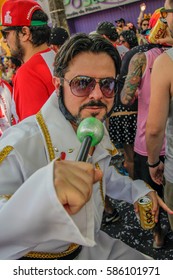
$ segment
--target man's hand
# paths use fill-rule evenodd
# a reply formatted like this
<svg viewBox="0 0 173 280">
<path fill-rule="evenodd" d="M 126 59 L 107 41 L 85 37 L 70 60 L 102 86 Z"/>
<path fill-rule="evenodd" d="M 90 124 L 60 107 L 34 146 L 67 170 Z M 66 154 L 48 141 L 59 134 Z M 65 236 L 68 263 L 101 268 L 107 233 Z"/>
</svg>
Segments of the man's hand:
<svg viewBox="0 0 173 280">
<path fill-rule="evenodd" d="M 162 44 L 167 44 L 171 46 L 173 46 L 173 39 L 171 34 L 169 28 L 167 28 L 165 33 L 164 38 L 161 38 L 157 40 L 157 43 Z"/>
<path fill-rule="evenodd" d="M 150 167 L 149 169 L 150 175 L 152 179 L 155 183 L 159 185 L 163 184 L 163 178 L 164 164 L 161 160 L 160 163 L 157 167 L 153 168 Z"/>
<path fill-rule="evenodd" d="M 159 207 L 161 207 L 169 214 L 173 214 L 173 212 L 163 201 L 158 195 L 157 192 L 153 191 L 150 191 L 147 195 L 152 201 L 153 206 L 152 207 L 152 213 L 155 217 L 155 222 L 157 223 L 158 221 Z M 138 213 L 139 212 L 138 203 L 136 202 L 135 201 L 134 206 L 135 213 Z"/>
<path fill-rule="evenodd" d="M 93 188 L 93 184 L 102 179 L 102 172 L 94 168 L 92 164 L 84 162 L 75 162 L 69 161 L 63 160 L 65 161 L 55 161 L 54 166 L 54 184 L 57 195 L 59 200 L 66 210 L 70 215 L 76 214 L 89 200 L 92 194 Z"/>
</svg>

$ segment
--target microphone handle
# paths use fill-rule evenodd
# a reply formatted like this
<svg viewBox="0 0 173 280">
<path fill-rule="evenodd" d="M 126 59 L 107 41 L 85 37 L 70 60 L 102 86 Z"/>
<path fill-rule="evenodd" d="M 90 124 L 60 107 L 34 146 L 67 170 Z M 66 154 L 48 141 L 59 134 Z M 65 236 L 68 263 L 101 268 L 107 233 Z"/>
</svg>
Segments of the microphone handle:
<svg viewBox="0 0 173 280">
<path fill-rule="evenodd" d="M 92 139 L 90 136 L 86 136 L 83 141 L 80 148 L 78 155 L 76 159 L 76 161 L 81 161 L 86 162 L 88 155 L 90 147 L 91 147 Z"/>
</svg>

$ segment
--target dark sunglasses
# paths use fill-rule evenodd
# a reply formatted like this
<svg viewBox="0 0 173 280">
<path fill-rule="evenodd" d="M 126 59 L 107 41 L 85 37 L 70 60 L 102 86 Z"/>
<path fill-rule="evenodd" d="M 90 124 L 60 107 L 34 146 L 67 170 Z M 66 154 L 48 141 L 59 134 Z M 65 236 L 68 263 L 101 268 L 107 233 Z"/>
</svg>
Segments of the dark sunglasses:
<svg viewBox="0 0 173 280">
<path fill-rule="evenodd" d="M 168 14 L 169 13 L 173 13 L 173 9 L 166 9 L 164 8 L 160 10 L 161 16 L 163 18 L 167 18 Z"/>
<path fill-rule="evenodd" d="M 148 22 L 147 24 L 142 24 L 142 26 L 149 26 Z"/>
<path fill-rule="evenodd" d="M 8 27 L 2 30 L 0 30 L 4 39 L 6 39 L 8 37 L 9 31 L 16 30 L 16 27 Z"/>
<path fill-rule="evenodd" d="M 110 77 L 102 78 L 98 80 L 97 82 L 95 78 L 87 76 L 77 76 L 70 80 L 70 81 L 65 78 L 61 78 L 63 79 L 69 84 L 72 94 L 79 97 L 89 96 L 94 89 L 97 83 L 99 84 L 100 88 L 101 91 L 104 96 L 108 98 L 113 98 L 115 94 L 115 89 L 116 81 L 114 78 Z"/>
</svg>

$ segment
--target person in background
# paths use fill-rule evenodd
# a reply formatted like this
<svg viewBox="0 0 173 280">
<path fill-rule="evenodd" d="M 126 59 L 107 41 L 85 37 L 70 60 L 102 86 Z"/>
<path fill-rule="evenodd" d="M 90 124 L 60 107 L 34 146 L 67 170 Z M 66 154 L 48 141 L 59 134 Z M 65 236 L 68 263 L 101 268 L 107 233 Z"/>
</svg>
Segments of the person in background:
<svg viewBox="0 0 173 280">
<path fill-rule="evenodd" d="M 6 70 L 2 60 L 0 60 L 0 78 L 1 78 L 5 80 L 6 74 Z"/>
<path fill-rule="evenodd" d="M 148 44 L 148 40 L 147 37 L 148 37 L 150 33 L 150 29 L 145 29 L 147 30 L 141 31 L 142 32 L 137 34 L 138 44 L 140 45 L 144 45 Z"/>
<path fill-rule="evenodd" d="M 154 61 L 164 51 L 164 47 L 158 46 L 156 43 L 156 46 L 146 52 L 142 52 L 135 54 L 132 58 L 130 62 L 127 76 L 125 82 L 124 86 L 121 92 L 121 99 L 122 103 L 126 105 L 133 104 L 136 97 L 138 100 L 137 128 L 136 133 L 134 145 L 134 179 L 139 179 L 143 180 L 147 183 L 156 191 L 157 191 L 159 196 L 163 198 L 163 186 L 160 186 L 153 181 L 149 173 L 149 168 L 146 163 L 147 161 L 147 155 L 145 133 L 147 116 L 148 114 L 150 98 L 150 78 Z M 164 247 L 164 240 L 163 229 L 162 231 L 160 216 L 159 217 L 158 222 L 153 230 L 153 248 L 158 249 Z M 165 149 L 164 144 L 160 153 L 160 157 L 164 160 Z"/>
<path fill-rule="evenodd" d="M 102 36 L 111 42 L 116 49 L 117 49 L 119 53 L 121 58 L 125 55 L 124 54 L 129 50 L 126 47 L 117 45 L 117 43 L 119 36 L 113 23 L 106 21 L 104 21 L 99 23 L 96 30 L 96 34 L 98 34 Z M 110 198 L 107 195 L 105 198 L 105 205 L 104 218 L 105 224 L 109 224 L 117 222 L 120 218 L 118 211 L 112 206 Z M 106 122 L 108 130 L 109 132 L 109 119 L 107 119 Z M 117 151 L 116 154 L 118 153 Z"/>
<path fill-rule="evenodd" d="M 134 100 L 133 104 L 129 105 L 122 105 L 120 98 L 120 94 L 125 82 L 126 77 L 128 72 L 129 63 L 133 56 L 137 53 L 145 52 L 151 49 L 156 47 L 160 48 L 163 46 L 158 43 L 157 45 L 155 44 L 149 43 L 148 39 L 149 31 L 156 25 L 157 21 L 160 16 L 160 7 L 151 15 L 150 22 L 150 29 L 146 32 L 144 40 L 147 43 L 134 47 L 125 54 L 123 58 L 121 67 L 120 74 L 117 79 L 118 83 L 117 104 L 118 104 L 115 109 L 110 118 L 110 135 L 113 142 L 123 146 L 125 162 L 124 161 L 125 172 L 122 166 L 122 172 L 126 173 L 127 168 L 128 173 L 131 178 L 134 178 L 134 143 L 136 132 L 137 119 L 138 103 L 138 97 Z M 164 40 L 160 39 L 158 40 Z M 122 109 L 123 106 L 123 111 Z"/>
<path fill-rule="evenodd" d="M 55 58 L 54 71 L 54 81 L 56 90 L 37 114 L 26 119 L 14 126 L 10 127 L 0 140 L 0 193 L 1 197 L 0 204 L 0 222 L 2 226 L 0 232 L 0 259 L 33 259 L 53 259 L 104 260 L 108 259 L 131 260 L 136 259 L 147 260 L 151 258 L 128 246 L 119 239 L 114 239 L 100 229 L 103 215 L 105 194 L 115 199 L 125 200 L 135 205 L 135 211 L 138 212 L 137 200 L 142 196 L 148 195 L 153 203 L 152 212 L 157 222 L 158 204 L 171 214 L 173 213 L 156 194 L 141 180 L 134 181 L 127 177 L 120 175 L 110 163 L 112 147 L 104 122 L 111 112 L 114 103 L 116 88 L 116 78 L 120 69 L 121 60 L 117 51 L 109 41 L 99 35 L 76 34 L 66 41 Z M 82 145 L 77 137 L 77 129 L 81 121 L 91 117 L 96 121 L 103 122 L 103 137 L 99 144 L 89 149 L 87 162 L 75 161 Z"/>
<path fill-rule="evenodd" d="M 122 18 L 119 19 L 115 21 L 116 25 L 117 32 L 120 34 L 122 31 L 126 29 L 126 27 L 125 20 Z"/>
<path fill-rule="evenodd" d="M 2 78 L 6 81 L 12 86 L 12 82 L 14 75 L 16 71 L 19 67 L 20 65 L 21 67 L 21 61 L 14 57 L 5 57 L 4 59 L 6 62 L 5 72 L 3 73 L 2 74 Z"/>
<path fill-rule="evenodd" d="M 1 32 L 0 33 L 0 49 L 2 50 L 2 54 L 1 59 L 5 56 L 11 56 L 10 50 L 6 42 L 4 42 Z M 0 27 L 0 31 L 2 28 L 3 27 Z"/>
<path fill-rule="evenodd" d="M 138 45 L 138 43 L 137 36 L 133 30 L 125 30 L 121 32 L 119 36 L 119 44 L 121 44 L 125 46 L 126 48 L 131 49 L 136 46 Z"/>
<path fill-rule="evenodd" d="M 8 69 L 9 63 L 9 57 L 8 56 L 4 56 L 2 60 L 3 60 L 3 63 L 6 70 Z"/>
<path fill-rule="evenodd" d="M 141 23 L 144 18 L 144 13 L 146 9 L 146 4 L 145 3 L 141 3 L 140 6 L 140 12 L 137 20 L 138 30 L 139 34 L 141 31 Z"/>
<path fill-rule="evenodd" d="M 115 146 L 120 145 L 122 146 L 124 155 L 124 162 L 121 167 L 121 172 L 125 175 L 129 175 L 132 179 L 134 175 L 134 171 L 133 150 L 134 139 L 136 132 L 137 109 L 137 99 L 132 106 L 125 106 L 121 103 L 120 98 L 120 92 L 123 87 L 118 87 L 118 90 L 116 102 L 114 109 L 109 119 L 109 129 L 110 137 L 115 145 Z M 120 34 L 120 38 L 119 40 L 122 45 L 130 49 L 138 45 L 137 37 L 135 33 L 131 30 L 125 30 Z M 124 59 L 128 54 L 129 50 L 124 56 L 122 60 L 122 66 L 124 63 Z M 121 70 L 122 72 L 122 67 Z M 119 76 L 118 79 L 119 81 Z"/>
<path fill-rule="evenodd" d="M 104 21 L 99 23 L 96 29 L 96 34 L 100 34 L 101 35 L 110 41 L 118 51 L 120 55 L 121 58 L 123 58 L 123 57 L 128 50 L 128 48 L 123 45 L 119 45 L 119 35 L 113 23 L 106 21 Z"/>
<path fill-rule="evenodd" d="M 164 199 L 167 204 L 173 209 L 173 141 L 172 143 L 173 135 L 173 126 L 172 122 L 173 116 L 173 82 L 172 78 L 173 66 L 173 48 L 170 48 L 157 58 L 153 66 L 151 77 L 151 96 L 149 110 L 146 127 L 146 139 L 148 158 L 149 171 L 152 179 L 156 184 L 160 185 L 164 184 Z M 164 6 L 165 8 L 161 10 L 162 17 L 166 18 L 170 33 L 173 39 L 173 0 L 166 0 Z M 160 153 L 164 140 L 166 135 L 166 151 L 164 164 L 160 158 Z M 173 231 L 173 219 L 169 214 L 168 216 L 171 229 Z M 171 43 L 171 39 L 167 37 L 161 42 Z"/>
<path fill-rule="evenodd" d="M 54 90 L 54 86 L 52 80 L 52 75 L 55 52 L 48 47 L 50 32 L 50 28 L 48 25 L 48 17 L 37 2 L 32 0 L 8 0 L 3 3 L 1 11 L 1 23 L 2 27 L 1 32 L 5 42 L 7 42 L 11 52 L 11 56 L 18 58 L 22 64 L 18 70 L 13 81 L 13 97 L 12 112 L 16 123 L 31 115 L 37 113 L 41 107 L 50 96 Z"/>
<path fill-rule="evenodd" d="M 126 24 L 127 30 L 131 30 L 134 31 L 135 35 L 137 31 L 135 25 L 133 23 L 129 22 Z"/>
<path fill-rule="evenodd" d="M 6 51 L 2 46 L 0 42 L 0 56 L 1 60 L 5 55 L 6 57 L 7 52 Z"/>
<path fill-rule="evenodd" d="M 160 12 L 161 8 L 157 8 L 159 9 L 156 9 L 152 15 L 150 16 L 149 21 L 149 25 L 147 29 L 143 30 L 141 30 L 141 32 L 137 34 L 139 45 L 142 45 L 148 43 L 148 38 L 150 34 L 150 30 L 155 26 L 157 22 L 160 17 Z"/>
<path fill-rule="evenodd" d="M 143 20 L 142 18 L 141 25 L 141 32 L 140 33 L 148 29 L 149 27 L 149 18 L 144 18 Z"/>
<path fill-rule="evenodd" d="M 11 63 L 10 58 L 9 57 L 5 57 L 4 60 L 4 64 L 7 65 L 5 67 L 6 71 L 4 79 L 5 79 L 9 84 L 13 75 L 13 70 L 11 66 L 12 66 Z M 7 61 L 6 64 L 5 63 L 5 61 Z"/>
<path fill-rule="evenodd" d="M 12 119 L 11 110 L 12 90 L 12 88 L 9 83 L 2 79 L 0 79 L 0 137 L 2 136 L 3 132 L 11 126 L 11 117 Z"/>
<path fill-rule="evenodd" d="M 61 27 L 55 27 L 51 29 L 51 31 L 49 43 L 51 48 L 57 53 L 62 45 L 63 45 L 66 40 L 70 38 L 69 34 L 65 28 Z"/>
<path fill-rule="evenodd" d="M 9 80 L 10 85 L 13 87 L 13 82 L 17 71 L 21 65 L 21 61 L 15 57 L 9 57 L 9 67 L 11 68 L 12 72 L 12 73 Z"/>
</svg>

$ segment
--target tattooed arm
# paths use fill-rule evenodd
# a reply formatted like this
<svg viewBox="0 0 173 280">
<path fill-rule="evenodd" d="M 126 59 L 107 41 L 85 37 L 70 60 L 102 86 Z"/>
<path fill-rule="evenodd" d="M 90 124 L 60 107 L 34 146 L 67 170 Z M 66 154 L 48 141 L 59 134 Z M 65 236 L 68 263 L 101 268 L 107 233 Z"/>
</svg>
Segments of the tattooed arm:
<svg viewBox="0 0 173 280">
<path fill-rule="evenodd" d="M 132 58 L 129 65 L 128 72 L 125 82 L 124 86 L 121 92 L 121 102 L 125 105 L 132 104 L 135 98 L 135 94 L 138 87 L 140 85 L 141 79 L 146 67 L 146 58 L 145 53 L 136 53 Z"/>
</svg>

